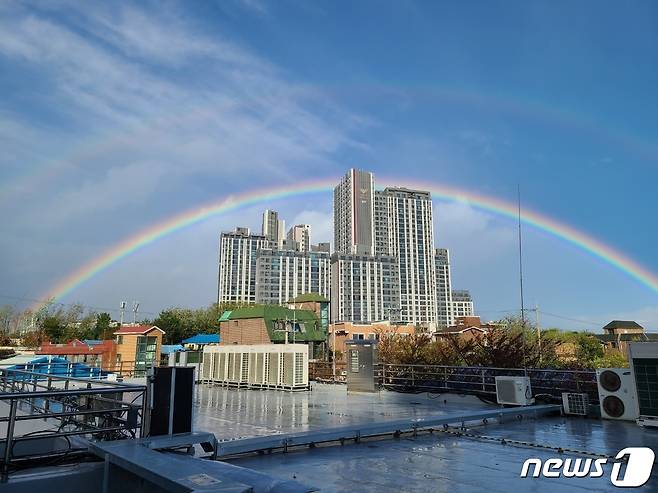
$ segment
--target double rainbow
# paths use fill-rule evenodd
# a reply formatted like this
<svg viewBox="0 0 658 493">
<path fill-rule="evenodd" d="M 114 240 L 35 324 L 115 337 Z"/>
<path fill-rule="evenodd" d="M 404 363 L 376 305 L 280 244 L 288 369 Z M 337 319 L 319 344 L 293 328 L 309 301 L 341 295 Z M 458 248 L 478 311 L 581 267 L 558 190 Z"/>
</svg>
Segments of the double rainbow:
<svg viewBox="0 0 658 493">
<path fill-rule="evenodd" d="M 226 197 L 178 214 L 142 230 L 138 233 L 119 242 L 94 259 L 81 266 L 51 287 L 42 299 L 61 299 L 124 258 L 159 239 L 175 233 L 183 229 L 213 217 L 253 205 L 264 204 L 287 198 L 331 191 L 339 180 L 335 178 L 325 179 L 272 188 L 253 190 Z M 523 222 L 569 243 L 615 267 L 651 290 L 658 295 L 658 277 L 646 268 L 625 255 L 578 230 L 536 212 L 526 209 L 521 213 Z M 430 191 L 434 198 L 450 201 L 464 202 L 476 208 L 505 217 L 516 219 L 518 212 L 516 205 L 499 199 L 465 190 L 428 182 L 413 183 L 399 179 L 385 179 L 380 181 L 391 184 L 404 182 L 407 187 Z M 35 309 L 40 305 L 36 305 L 31 308 Z"/>
</svg>

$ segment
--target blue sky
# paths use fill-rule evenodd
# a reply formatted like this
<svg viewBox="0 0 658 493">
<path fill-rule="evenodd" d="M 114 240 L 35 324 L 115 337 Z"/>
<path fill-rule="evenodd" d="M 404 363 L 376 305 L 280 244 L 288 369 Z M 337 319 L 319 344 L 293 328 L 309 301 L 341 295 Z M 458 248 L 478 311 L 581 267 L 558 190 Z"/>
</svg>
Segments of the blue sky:
<svg viewBox="0 0 658 493">
<path fill-rule="evenodd" d="M 319 177 L 337 177 L 350 167 L 370 169 L 377 175 L 440 182 L 513 201 L 519 183 L 527 206 L 588 233 L 658 273 L 655 251 L 658 168 L 658 6 L 653 2 L 327 2 L 228 0 L 220 2 L 3 3 L 0 8 L 0 193 L 2 303 L 40 297 L 52 283 L 123 238 L 183 210 L 235 192 Z M 258 228 L 260 208 L 277 208 L 289 222 L 311 222 L 314 241 L 331 240 L 331 196 L 321 195 L 272 203 L 216 218 L 155 243 L 82 286 L 63 301 L 113 308 L 123 299 L 139 299 L 146 314 L 173 305 L 203 306 L 216 296 L 217 233 L 241 223 Z M 542 325 L 595 330 L 611 318 L 634 318 L 658 330 L 657 294 L 585 253 L 530 228 L 526 232 L 526 300 L 544 310 Z M 515 224 L 463 204 L 435 202 L 436 244 L 452 248 L 454 287 L 470 288 L 483 318 L 496 318 L 518 307 Z"/>
</svg>

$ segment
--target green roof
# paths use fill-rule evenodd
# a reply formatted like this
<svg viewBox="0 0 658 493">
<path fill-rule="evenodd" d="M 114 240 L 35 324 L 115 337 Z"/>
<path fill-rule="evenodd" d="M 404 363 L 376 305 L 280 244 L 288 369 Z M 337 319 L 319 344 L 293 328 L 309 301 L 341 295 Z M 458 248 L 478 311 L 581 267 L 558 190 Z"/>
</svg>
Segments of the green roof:
<svg viewBox="0 0 658 493">
<path fill-rule="evenodd" d="M 285 341 L 285 332 L 277 329 L 278 322 L 285 321 L 291 322 L 296 321 L 295 340 L 300 342 L 315 341 L 324 341 L 326 336 L 315 313 L 310 310 L 297 309 L 293 310 L 279 305 L 248 305 L 250 306 L 241 307 L 231 311 L 225 311 L 219 320 L 219 322 L 231 320 L 246 319 L 264 319 L 269 336 L 273 342 Z M 293 335 L 289 333 L 289 341 Z"/>
<path fill-rule="evenodd" d="M 329 299 L 317 293 L 305 293 L 299 295 L 288 302 L 294 303 L 311 302 L 329 302 Z"/>
</svg>

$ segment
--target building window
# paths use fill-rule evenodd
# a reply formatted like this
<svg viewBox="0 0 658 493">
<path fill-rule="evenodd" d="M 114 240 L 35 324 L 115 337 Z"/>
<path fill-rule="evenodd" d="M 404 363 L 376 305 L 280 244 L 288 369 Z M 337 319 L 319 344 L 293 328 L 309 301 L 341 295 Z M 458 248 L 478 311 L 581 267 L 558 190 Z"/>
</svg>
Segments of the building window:
<svg viewBox="0 0 658 493">
<path fill-rule="evenodd" d="M 122 335 L 118 335 L 117 338 L 117 344 L 120 345 L 123 343 L 123 337 Z"/>
</svg>

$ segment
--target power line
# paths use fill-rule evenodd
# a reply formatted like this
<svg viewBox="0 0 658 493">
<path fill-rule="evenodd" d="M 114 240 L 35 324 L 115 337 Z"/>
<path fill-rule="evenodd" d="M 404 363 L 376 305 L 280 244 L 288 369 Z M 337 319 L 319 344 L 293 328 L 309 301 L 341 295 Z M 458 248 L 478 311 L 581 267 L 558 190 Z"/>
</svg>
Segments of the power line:
<svg viewBox="0 0 658 493">
<path fill-rule="evenodd" d="M 561 319 L 588 325 L 593 325 L 601 328 L 605 324 L 601 322 L 590 321 L 568 317 L 569 316 L 560 315 L 543 310 L 529 309 L 525 310 L 528 311 L 539 311 L 540 314 L 555 318 Z M 480 309 L 479 312 L 484 313 L 518 313 L 518 309 L 494 310 L 484 310 Z"/>
</svg>

